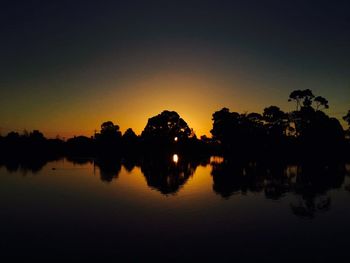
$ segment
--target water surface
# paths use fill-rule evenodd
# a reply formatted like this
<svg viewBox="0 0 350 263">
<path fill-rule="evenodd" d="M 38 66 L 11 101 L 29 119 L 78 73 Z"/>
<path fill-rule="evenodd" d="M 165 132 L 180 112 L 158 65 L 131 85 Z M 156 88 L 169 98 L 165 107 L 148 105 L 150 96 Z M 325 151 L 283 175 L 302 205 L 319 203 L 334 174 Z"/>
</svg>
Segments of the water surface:
<svg viewBox="0 0 350 263">
<path fill-rule="evenodd" d="M 179 156 L 166 161 L 157 159 L 125 160 L 62 159 L 34 166 L 21 163 L 3 164 L 0 169 L 0 247 L 3 257 L 46 259 L 91 259 L 100 260 L 111 258 L 115 261 L 151 262 L 168 261 L 245 261 L 275 262 L 292 261 L 347 261 L 350 232 L 350 166 L 343 164 L 327 166 L 273 165 L 261 165 L 250 163 L 227 162 L 218 157 L 208 160 L 185 161 Z"/>
</svg>

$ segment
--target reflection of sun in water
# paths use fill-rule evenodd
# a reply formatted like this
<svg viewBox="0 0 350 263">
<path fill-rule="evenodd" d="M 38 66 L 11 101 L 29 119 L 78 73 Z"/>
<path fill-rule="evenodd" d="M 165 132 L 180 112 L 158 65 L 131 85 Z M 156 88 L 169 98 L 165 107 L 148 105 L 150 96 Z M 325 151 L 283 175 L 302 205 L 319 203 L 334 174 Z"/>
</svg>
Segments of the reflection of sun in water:
<svg viewBox="0 0 350 263">
<path fill-rule="evenodd" d="M 177 154 L 174 154 L 172 158 L 174 163 L 178 163 L 178 159 L 179 159 Z"/>
</svg>

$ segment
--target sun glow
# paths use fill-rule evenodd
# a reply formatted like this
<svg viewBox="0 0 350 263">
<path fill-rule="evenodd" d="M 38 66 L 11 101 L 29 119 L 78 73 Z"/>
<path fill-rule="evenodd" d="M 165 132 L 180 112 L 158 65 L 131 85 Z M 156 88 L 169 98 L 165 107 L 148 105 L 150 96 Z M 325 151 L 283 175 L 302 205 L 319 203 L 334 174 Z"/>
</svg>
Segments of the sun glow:
<svg viewBox="0 0 350 263">
<path fill-rule="evenodd" d="M 174 154 L 172 158 L 174 163 L 178 163 L 179 158 L 177 154 Z"/>
</svg>

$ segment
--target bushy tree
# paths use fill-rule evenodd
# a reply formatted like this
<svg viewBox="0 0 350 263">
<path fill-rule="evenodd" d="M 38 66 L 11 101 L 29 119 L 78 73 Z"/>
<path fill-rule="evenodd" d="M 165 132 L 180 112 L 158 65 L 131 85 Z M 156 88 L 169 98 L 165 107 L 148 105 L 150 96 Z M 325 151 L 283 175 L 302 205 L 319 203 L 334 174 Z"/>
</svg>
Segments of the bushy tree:
<svg viewBox="0 0 350 263">
<path fill-rule="evenodd" d="M 142 138 L 146 139 L 167 140 L 172 141 L 176 136 L 179 140 L 181 139 L 185 139 L 190 137 L 192 132 L 187 123 L 181 118 L 177 112 L 165 110 L 161 113 L 153 117 L 149 118 L 147 124 L 142 133 Z"/>
</svg>

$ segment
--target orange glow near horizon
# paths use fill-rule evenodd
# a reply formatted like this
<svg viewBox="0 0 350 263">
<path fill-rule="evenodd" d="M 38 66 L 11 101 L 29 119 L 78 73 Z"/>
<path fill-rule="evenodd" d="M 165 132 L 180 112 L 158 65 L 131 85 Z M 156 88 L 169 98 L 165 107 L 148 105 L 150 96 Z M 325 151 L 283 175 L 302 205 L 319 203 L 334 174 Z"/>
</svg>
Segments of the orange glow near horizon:
<svg viewBox="0 0 350 263">
<path fill-rule="evenodd" d="M 294 109 L 294 105 L 287 101 L 290 90 L 265 89 L 263 85 L 241 76 L 237 73 L 224 77 L 205 68 L 192 73 L 189 69 L 166 69 L 139 76 L 125 74 L 122 80 L 111 76 L 102 81 L 98 71 L 93 77 L 90 71 L 84 76 L 67 83 L 67 87 L 73 90 L 77 82 L 80 87 L 84 87 L 84 92 L 70 96 L 66 94 L 47 92 L 39 85 L 38 89 L 44 90 L 40 93 L 31 93 L 24 98 L 23 94 L 19 94 L 19 98 L 15 102 L 18 106 L 13 108 L 13 104 L 3 104 L 3 116 L 11 116 L 11 118 L 3 118 L 0 129 L 0 134 L 4 135 L 11 130 L 20 131 L 37 129 L 43 132 L 46 137 L 53 138 L 58 135 L 65 138 L 81 135 L 92 136 L 95 130 L 99 132 L 101 123 L 109 120 L 120 126 L 120 130 L 124 133 L 127 128 L 132 128 L 136 134 L 141 134 L 149 119 L 165 110 L 176 111 L 194 131 L 198 138 L 202 135 L 211 136 L 210 131 L 212 127 L 212 113 L 226 106 L 232 111 L 243 113 L 248 112 L 257 112 L 261 113 L 266 106 L 273 105 L 279 106 L 282 110 L 289 111 Z M 315 89 L 315 94 L 320 93 Z"/>
</svg>

